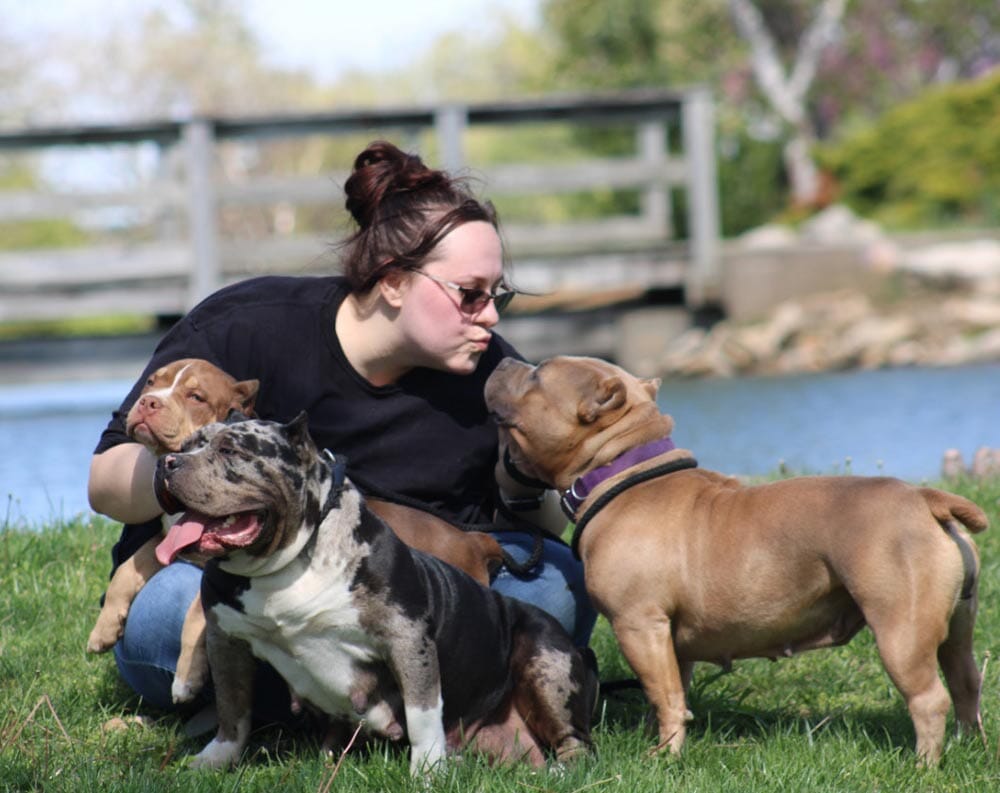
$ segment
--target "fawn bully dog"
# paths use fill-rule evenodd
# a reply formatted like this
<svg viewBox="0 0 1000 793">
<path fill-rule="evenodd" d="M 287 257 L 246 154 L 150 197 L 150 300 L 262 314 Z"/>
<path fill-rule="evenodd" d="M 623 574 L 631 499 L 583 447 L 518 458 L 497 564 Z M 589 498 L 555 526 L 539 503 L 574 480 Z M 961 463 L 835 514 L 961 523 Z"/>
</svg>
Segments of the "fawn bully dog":
<svg viewBox="0 0 1000 793">
<path fill-rule="evenodd" d="M 959 727 L 978 728 L 980 677 L 971 646 L 977 601 L 978 553 L 968 533 L 987 528 L 985 513 L 966 498 L 884 477 L 810 476 L 747 487 L 735 479 L 697 467 L 691 452 L 672 446 L 673 419 L 659 411 L 655 398 L 659 381 L 638 379 L 616 366 L 591 358 L 556 357 L 533 366 L 506 358 L 486 382 L 486 401 L 506 437 L 515 466 L 563 491 L 564 507 L 576 523 L 574 546 L 584 563 L 586 586 L 596 608 L 608 618 L 624 654 L 642 684 L 658 720 L 660 746 L 678 753 L 685 739 L 686 695 L 694 661 L 711 661 L 727 667 L 735 658 L 787 656 L 804 650 L 847 643 L 865 624 L 871 628 L 885 669 L 906 702 L 916 733 L 916 750 L 921 764 L 933 765 L 941 758 L 950 693 Z M 939 662 L 949 690 L 937 676 Z"/>
<path fill-rule="evenodd" d="M 573 759 L 590 748 L 589 721 L 597 679 L 556 620 L 533 606 L 500 596 L 454 567 L 408 547 L 369 509 L 335 457 L 315 449 L 303 414 L 289 424 L 252 420 L 203 428 L 186 444 L 182 453 L 162 456 L 157 464 L 156 485 L 188 509 L 171 531 L 211 558 L 203 576 L 202 597 L 207 613 L 209 659 L 215 685 L 220 730 L 194 761 L 200 767 L 228 766 L 238 759 L 249 734 L 254 655 L 269 662 L 287 682 L 296 698 L 332 716 L 363 722 L 371 733 L 397 740 L 409 739 L 413 774 L 434 766 L 448 749 L 469 744 L 499 759 L 523 758 L 540 765 L 547 749 L 561 760 Z"/>
<path fill-rule="evenodd" d="M 184 441 L 197 429 L 211 423 L 224 420 L 233 409 L 247 415 L 252 413 L 258 387 L 258 380 L 238 381 L 208 361 L 200 359 L 181 359 L 160 368 L 151 374 L 126 419 L 126 433 L 156 456 L 179 450 Z M 137 553 L 117 568 L 109 584 L 101 611 L 88 640 L 88 651 L 98 653 L 107 651 L 120 639 L 131 603 L 141 588 L 166 562 L 158 558 L 156 548 L 163 538 L 158 535 L 142 546 Z M 208 669 L 204 646 L 204 618 L 200 601 L 197 597 L 186 615 L 182 636 L 182 646 L 172 691 L 174 701 L 188 701 L 203 687 Z"/>
</svg>

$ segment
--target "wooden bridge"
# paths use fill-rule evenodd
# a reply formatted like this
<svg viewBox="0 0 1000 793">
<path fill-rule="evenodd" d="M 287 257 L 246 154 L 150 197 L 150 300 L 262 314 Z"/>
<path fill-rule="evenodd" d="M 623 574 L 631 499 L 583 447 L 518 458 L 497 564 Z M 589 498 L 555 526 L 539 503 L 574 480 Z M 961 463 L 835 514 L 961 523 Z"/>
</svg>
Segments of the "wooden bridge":
<svg viewBox="0 0 1000 793">
<path fill-rule="evenodd" d="M 689 309 L 714 303 L 720 286 L 718 201 L 714 158 L 713 102 L 705 90 L 643 92 L 244 118 L 205 117 L 107 126 L 73 126 L 0 131 L 0 157 L 23 158 L 42 176 L 39 189 L 0 191 L 0 322 L 120 314 L 176 316 L 223 284 L 262 273 L 327 273 L 337 269 L 332 246 L 347 231 L 341 188 L 353 156 L 377 136 L 397 141 L 403 148 L 419 151 L 429 164 L 468 173 L 481 183 L 481 193 L 499 205 L 516 286 L 543 296 L 516 300 L 519 310 L 503 320 L 505 333 L 530 356 L 555 343 L 563 352 L 604 352 L 609 331 L 601 307 L 658 293 L 676 296 Z M 634 212 L 583 220 L 562 218 L 543 203 L 536 215 L 504 209 L 577 193 L 631 195 Z M 4 241 L 4 230 L 39 222 L 68 221 L 86 231 L 82 243 L 56 249 L 14 248 Z M 614 158 L 568 158 L 564 153 L 583 128 L 615 134 L 631 143 Z M 483 153 L 496 148 L 497 136 L 509 136 L 519 161 L 486 160 Z M 553 323 L 537 316 L 577 317 L 553 337 Z M 678 216 L 688 229 L 679 241 L 673 231 Z M 518 150 L 517 140 L 530 140 L 534 153 Z M 493 147 L 484 145 L 483 133 L 493 134 Z"/>
</svg>

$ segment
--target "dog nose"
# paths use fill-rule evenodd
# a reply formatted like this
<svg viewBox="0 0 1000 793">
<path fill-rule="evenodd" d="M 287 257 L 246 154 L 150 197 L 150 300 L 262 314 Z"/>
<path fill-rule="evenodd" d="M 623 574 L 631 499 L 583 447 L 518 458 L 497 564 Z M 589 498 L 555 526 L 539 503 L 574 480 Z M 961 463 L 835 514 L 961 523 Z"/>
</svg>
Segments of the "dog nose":
<svg viewBox="0 0 1000 793">
<path fill-rule="evenodd" d="M 139 404 L 144 408 L 151 411 L 158 410 L 162 405 L 162 404 L 158 397 L 151 395 L 142 395 L 139 400 Z"/>
</svg>

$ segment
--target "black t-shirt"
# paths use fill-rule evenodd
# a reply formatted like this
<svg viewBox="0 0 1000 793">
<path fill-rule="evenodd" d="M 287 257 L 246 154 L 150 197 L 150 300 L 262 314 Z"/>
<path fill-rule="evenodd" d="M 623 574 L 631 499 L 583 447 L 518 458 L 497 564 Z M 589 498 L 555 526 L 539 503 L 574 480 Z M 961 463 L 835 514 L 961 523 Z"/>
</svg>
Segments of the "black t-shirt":
<svg viewBox="0 0 1000 793">
<path fill-rule="evenodd" d="M 504 356 L 520 357 L 511 346 L 495 333 L 473 374 L 460 375 L 423 368 L 414 369 L 390 386 L 373 386 L 349 365 L 335 333 L 335 313 L 349 291 L 343 277 L 267 277 L 244 281 L 218 291 L 194 308 L 163 337 L 146 369 L 102 433 L 95 454 L 128 440 L 123 421 L 150 373 L 173 360 L 190 357 L 206 358 L 239 380 L 255 378 L 261 382 L 255 412 L 261 418 L 286 422 L 306 410 L 311 434 L 317 445 L 347 457 L 347 474 L 365 493 L 419 502 L 453 523 L 489 523 L 495 502 L 493 471 L 497 453 L 497 431 L 486 410 L 483 394 L 485 380 Z M 159 529 L 158 520 L 126 527 L 113 554 L 116 567 Z"/>
</svg>

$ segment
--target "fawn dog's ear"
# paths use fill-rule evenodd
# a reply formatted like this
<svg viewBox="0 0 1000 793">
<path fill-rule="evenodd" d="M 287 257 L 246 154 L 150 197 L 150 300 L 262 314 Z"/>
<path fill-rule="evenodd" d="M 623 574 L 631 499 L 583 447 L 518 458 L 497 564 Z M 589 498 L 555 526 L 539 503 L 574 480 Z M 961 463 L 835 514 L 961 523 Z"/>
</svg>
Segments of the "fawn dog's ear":
<svg viewBox="0 0 1000 793">
<path fill-rule="evenodd" d="M 578 406 L 578 418 L 582 424 L 589 424 L 594 422 L 600 415 L 623 405 L 626 400 L 626 387 L 623 381 L 617 376 L 611 376 L 603 379 L 599 382 L 595 390 L 581 401 Z"/>
</svg>

